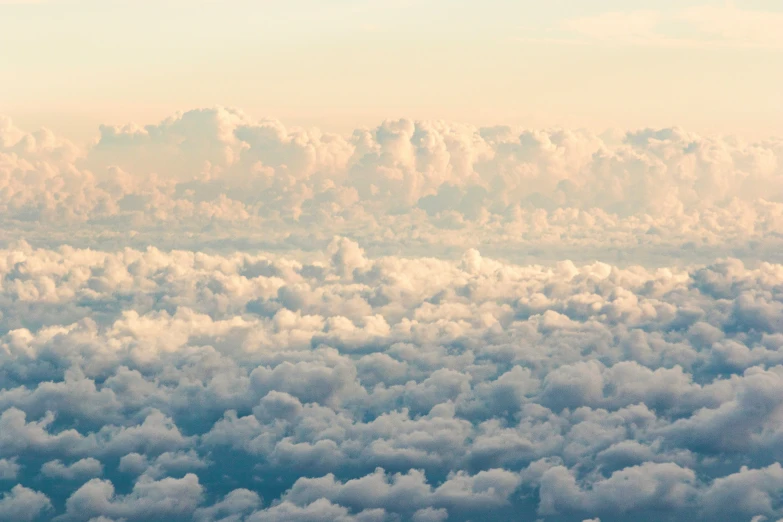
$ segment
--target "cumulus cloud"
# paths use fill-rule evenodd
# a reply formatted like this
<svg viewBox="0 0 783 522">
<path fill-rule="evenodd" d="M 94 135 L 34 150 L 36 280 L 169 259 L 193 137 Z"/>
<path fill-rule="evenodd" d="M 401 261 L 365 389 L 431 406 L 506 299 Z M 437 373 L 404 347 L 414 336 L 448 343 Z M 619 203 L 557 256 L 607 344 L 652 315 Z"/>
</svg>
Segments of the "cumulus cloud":
<svg viewBox="0 0 783 522">
<path fill-rule="evenodd" d="M 383 521 L 508 520 L 518 516 L 564 520 L 776 520 L 783 517 L 781 468 L 783 396 L 783 267 L 770 255 L 783 233 L 780 142 L 744 143 L 731 138 L 702 137 L 677 129 L 632 131 L 613 141 L 583 132 L 482 128 L 437 122 L 396 121 L 343 136 L 293 129 L 227 108 L 180 113 L 156 125 L 103 128 L 96 144 L 83 151 L 48 132 L 25 133 L 6 119 L 0 122 L 0 205 L 4 209 L 0 261 L 0 519 L 18 520 L 120 521 L 183 520 L 238 522 L 274 520 Z"/>
<path fill-rule="evenodd" d="M 0 459 L 0 480 L 15 480 L 20 469 L 20 465 L 17 463 L 15 458 L 8 459 Z"/>
<path fill-rule="evenodd" d="M 179 479 L 169 477 L 158 481 L 142 478 L 134 484 L 132 492 L 127 495 L 116 495 L 114 485 L 108 480 L 92 479 L 74 492 L 66 501 L 64 520 L 82 520 L 107 515 L 115 518 L 143 520 L 150 520 L 179 517 L 193 513 L 200 502 L 203 490 L 196 475 L 188 474 Z"/>
<path fill-rule="evenodd" d="M 8 490 L 3 505 L 32 519 L 54 511 L 67 520 L 179 520 L 387 520 L 466 520 L 479 514 L 500 520 L 519 510 L 576 519 L 688 512 L 690 517 L 778 516 L 776 476 L 782 437 L 779 428 L 783 326 L 774 320 L 783 282 L 783 266 L 763 262 L 751 268 L 736 259 L 685 268 L 622 268 L 605 264 L 519 265 L 498 261 L 470 249 L 460 260 L 369 256 L 359 244 L 341 236 L 320 259 L 268 253 L 219 255 L 188 251 L 37 249 L 24 245 L 0 251 L 4 335 L 0 338 L 2 471 Z"/>
<path fill-rule="evenodd" d="M 42 245 L 78 244 L 112 249 L 129 241 L 136 245 L 177 246 L 188 249 L 257 247 L 282 249 L 325 249 L 344 258 L 345 270 L 356 269 L 361 261 L 335 244 L 328 247 L 334 236 L 352 236 L 377 254 L 400 253 L 448 257 L 472 247 L 518 257 L 520 252 L 551 252 L 551 259 L 607 257 L 643 260 L 666 253 L 709 262 L 717 255 L 764 248 L 773 253 L 783 226 L 782 142 L 776 138 L 752 143 L 729 137 L 701 136 L 678 128 L 631 130 L 615 139 L 582 131 L 478 127 L 450 123 L 406 120 L 387 121 L 374 128 L 357 129 L 349 136 L 327 134 L 315 129 L 288 128 L 275 120 L 255 120 L 235 108 L 195 109 L 147 126 L 101 127 L 97 142 L 82 150 L 46 130 L 30 133 L 16 128 L 8 118 L 0 126 L 0 199 L 6 240 L 27 239 Z M 30 229 L 34 222 L 46 223 L 46 234 Z"/>
<path fill-rule="evenodd" d="M 41 492 L 30 489 L 20 485 L 16 485 L 9 491 L 4 493 L 0 501 L 0 517 L 5 520 L 24 521 L 30 521 L 38 519 L 41 514 L 51 510 L 52 506 L 51 502 L 47 496 Z"/>
<path fill-rule="evenodd" d="M 96 459 L 89 457 L 77 461 L 69 465 L 65 465 L 59 460 L 50 461 L 44 464 L 41 469 L 41 473 L 48 478 L 67 480 L 76 480 L 82 478 L 90 478 L 96 476 L 101 475 L 103 471 L 103 465 Z"/>
</svg>

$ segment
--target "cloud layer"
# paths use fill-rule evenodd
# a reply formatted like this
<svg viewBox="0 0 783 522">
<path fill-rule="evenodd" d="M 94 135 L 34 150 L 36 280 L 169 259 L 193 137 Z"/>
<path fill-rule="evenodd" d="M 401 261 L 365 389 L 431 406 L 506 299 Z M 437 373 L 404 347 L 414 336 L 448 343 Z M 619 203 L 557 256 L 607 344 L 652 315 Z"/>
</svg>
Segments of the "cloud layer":
<svg viewBox="0 0 783 522">
<path fill-rule="evenodd" d="M 783 266 L 763 263 L 752 269 L 733 259 L 688 269 L 617 268 L 603 263 L 522 266 L 490 260 L 471 249 L 457 262 L 430 258 L 370 257 L 352 240 L 335 238 L 323 259 L 307 262 L 276 254 L 210 255 L 193 251 L 33 249 L 24 243 L 0 252 L 0 272 L 3 276 L 0 351 L 0 479 L 8 489 L 0 502 L 3 519 L 114 520 L 503 520 L 519 512 L 549 520 L 659 520 L 663 515 L 697 520 L 732 520 L 783 516 L 780 419 L 783 402 Z"/>
<path fill-rule="evenodd" d="M 597 136 L 581 131 L 480 128 L 440 122 L 392 121 L 342 137 L 252 119 L 239 111 L 221 108 L 189 111 L 150 127 L 102 127 L 97 141 L 83 150 L 45 130 L 27 133 L 0 119 L 0 521 L 389 521 L 548 520 L 552 521 L 771 520 L 783 519 L 783 265 L 779 261 L 783 220 L 783 141 L 745 143 L 732 138 L 697 136 L 679 129 L 643 130 Z"/>
<path fill-rule="evenodd" d="M 191 249 L 323 249 L 334 235 L 352 237 L 374 254 L 437 255 L 456 258 L 468 247 L 518 262 L 600 259 L 623 264 L 630 261 L 664 264 L 671 255 L 707 263 L 719 256 L 757 257 L 760 248 L 767 257 L 779 256 L 783 223 L 783 141 L 772 139 L 750 144 L 734 138 L 699 136 L 679 129 L 643 130 L 597 136 L 584 131 L 514 129 L 506 127 L 479 128 L 442 122 L 388 121 L 373 129 L 358 129 L 349 137 L 330 135 L 316 130 L 288 129 L 275 120 L 254 120 L 238 110 L 219 108 L 189 111 L 151 126 L 102 127 L 98 141 L 83 151 L 45 130 L 26 134 L 6 119 L 0 125 L 0 206 L 6 243 L 21 238 L 39 246 L 78 245 L 111 249 L 127 245 Z"/>
</svg>

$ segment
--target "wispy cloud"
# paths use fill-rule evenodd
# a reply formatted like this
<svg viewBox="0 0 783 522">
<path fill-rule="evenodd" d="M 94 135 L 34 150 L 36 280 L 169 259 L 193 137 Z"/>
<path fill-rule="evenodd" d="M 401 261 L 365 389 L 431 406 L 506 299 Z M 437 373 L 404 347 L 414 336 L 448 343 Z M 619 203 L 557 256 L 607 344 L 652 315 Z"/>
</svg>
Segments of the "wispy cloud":
<svg viewBox="0 0 783 522">
<path fill-rule="evenodd" d="M 679 10 L 641 10 L 621 12 L 607 12 L 598 15 L 567 19 L 551 31 L 553 36 L 537 40 L 554 43 L 575 44 L 607 44 L 640 45 L 667 47 L 719 47 L 783 49 L 783 12 L 742 9 L 729 4 L 724 6 L 700 6 Z"/>
<path fill-rule="evenodd" d="M 562 23 L 562 29 L 580 36 L 592 39 L 605 41 L 626 40 L 655 39 L 659 38 L 658 27 L 661 20 L 661 13 L 654 11 L 641 10 L 630 12 L 609 12 L 598 15 L 569 19 Z"/>
<path fill-rule="evenodd" d="M 690 24 L 700 34 L 718 41 L 729 42 L 739 45 L 783 48 L 783 11 L 766 11 L 744 10 L 730 5 L 725 7 L 705 6 L 690 8 L 678 14 L 680 19 Z"/>
</svg>

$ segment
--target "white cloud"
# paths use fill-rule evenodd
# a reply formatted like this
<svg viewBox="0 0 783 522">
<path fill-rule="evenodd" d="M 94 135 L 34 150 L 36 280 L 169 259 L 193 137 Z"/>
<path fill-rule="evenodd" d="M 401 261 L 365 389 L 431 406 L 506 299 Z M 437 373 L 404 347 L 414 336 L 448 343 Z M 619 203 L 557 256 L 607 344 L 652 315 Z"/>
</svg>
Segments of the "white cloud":
<svg viewBox="0 0 783 522">
<path fill-rule="evenodd" d="M 52 509 L 52 504 L 48 497 L 42 493 L 16 484 L 9 492 L 4 493 L 0 501 L 0 518 L 22 522 L 37 520 L 41 514 Z"/>
<path fill-rule="evenodd" d="M 390 121 L 344 138 L 252 119 L 237 110 L 215 109 L 186 113 L 144 128 L 103 129 L 100 143 L 82 152 L 48 132 L 27 134 L 4 120 L 0 127 L 0 203 L 4 210 L 0 266 L 0 511 L 20 519 L 109 520 L 506 520 L 514 516 L 559 516 L 566 520 L 667 517 L 717 521 L 756 516 L 783 518 L 779 480 L 783 322 L 783 265 L 772 262 L 783 230 L 782 144 L 774 139 L 754 144 L 671 129 L 627 132 L 616 144 L 584 132 L 481 128 L 438 122 Z"/>
<path fill-rule="evenodd" d="M 684 10 L 681 16 L 690 23 L 700 32 L 718 40 L 734 43 L 740 45 L 776 48 L 783 48 L 783 12 L 777 11 L 761 11 L 742 9 L 734 5 L 716 6 L 704 5 Z"/>
<path fill-rule="evenodd" d="M 2 328 L 0 367 L 6 387 L 0 394 L 0 444 L 5 480 L 23 489 L 32 480 L 70 488 L 64 513 L 72 520 L 99 518 L 136 520 L 155 516 L 181 519 L 274 520 L 328 513 L 336 519 L 361 520 L 398 516 L 427 520 L 480 512 L 503 518 L 531 493 L 536 502 L 525 509 L 576 517 L 687 511 L 714 517 L 722 490 L 737 482 L 734 512 L 779 514 L 773 483 L 750 478 L 775 475 L 773 461 L 783 439 L 778 426 L 783 326 L 774 319 L 783 277 L 783 266 L 763 263 L 751 269 L 735 259 L 689 268 L 622 268 L 601 263 L 524 266 L 500 262 L 471 249 L 457 262 L 425 258 L 373 257 L 352 241 L 340 237 L 318 261 L 297 254 L 136 251 L 36 250 L 26 245 L 0 251 Z M 744 472 L 730 463 L 749 463 Z M 115 484 L 136 484 L 120 492 Z"/>
<path fill-rule="evenodd" d="M 184 516 L 193 513 L 200 502 L 203 490 L 195 474 L 187 474 L 182 479 L 166 478 L 156 481 L 143 478 L 135 484 L 131 493 L 127 495 L 116 495 L 113 484 L 106 480 L 92 479 L 73 493 L 67 500 L 65 520 L 84 520 L 96 516 L 105 516 L 137 519 L 149 519 Z"/>
<path fill-rule="evenodd" d="M 14 458 L 9 459 L 0 459 L 0 480 L 15 480 L 21 468 Z"/>
<path fill-rule="evenodd" d="M 289 249 L 326 248 L 335 235 L 361 239 L 368 252 L 451 255 L 475 246 L 509 255 L 546 249 L 555 257 L 619 255 L 643 262 L 656 255 L 676 255 L 708 261 L 721 254 L 759 248 L 759 241 L 770 251 L 783 226 L 782 149 L 779 139 L 748 143 L 729 137 L 701 136 L 678 129 L 628 131 L 620 140 L 603 139 L 584 131 L 516 129 L 409 120 L 387 121 L 372 129 L 358 129 L 350 136 L 329 135 L 316 130 L 289 129 L 274 120 L 255 120 L 233 108 L 191 110 L 147 127 L 102 127 L 99 142 L 83 151 L 45 130 L 30 134 L 14 127 L 7 118 L 0 129 L 0 206 L 5 214 L 4 240 L 22 239 L 48 245 L 80 244 L 111 249 L 128 241 L 145 246 L 233 249 L 253 245 Z M 345 252 L 344 276 L 363 262 Z"/>
<path fill-rule="evenodd" d="M 59 460 L 55 460 L 47 462 L 42 466 L 41 471 L 42 475 L 53 479 L 74 480 L 99 476 L 103 473 L 103 465 L 96 459 L 89 457 L 77 461 L 69 465 L 65 465 Z"/>
</svg>

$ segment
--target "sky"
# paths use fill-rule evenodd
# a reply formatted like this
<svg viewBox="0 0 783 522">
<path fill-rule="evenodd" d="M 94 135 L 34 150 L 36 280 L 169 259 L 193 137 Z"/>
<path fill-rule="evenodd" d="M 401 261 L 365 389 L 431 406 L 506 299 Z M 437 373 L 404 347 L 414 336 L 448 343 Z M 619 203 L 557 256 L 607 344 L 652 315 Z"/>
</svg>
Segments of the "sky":
<svg viewBox="0 0 783 522">
<path fill-rule="evenodd" d="M 783 522 L 783 81 L 783 6 L 778 2 L 364 0 L 0 1 L 0 522 L 662 522 Z"/>
<path fill-rule="evenodd" d="M 503 123 L 538 127 L 563 126 L 595 129 L 680 125 L 693 130 L 760 136 L 783 133 L 783 7 L 776 0 L 716 1 L 670 1 L 488 0 L 480 3 L 464 0 L 293 0 L 288 2 L 149 0 L 3 0 L 0 11 L 0 111 L 26 127 L 48 126 L 80 142 L 96 137 L 98 124 L 157 121 L 176 111 L 219 104 L 241 108 L 257 117 L 275 117 L 290 125 L 315 126 L 339 132 L 403 116 L 487 124 Z"/>
</svg>

